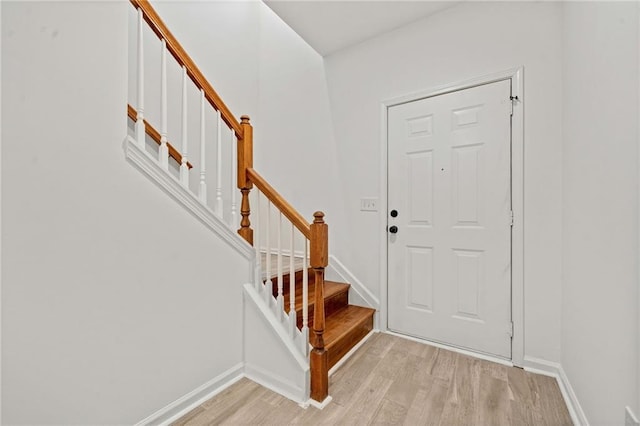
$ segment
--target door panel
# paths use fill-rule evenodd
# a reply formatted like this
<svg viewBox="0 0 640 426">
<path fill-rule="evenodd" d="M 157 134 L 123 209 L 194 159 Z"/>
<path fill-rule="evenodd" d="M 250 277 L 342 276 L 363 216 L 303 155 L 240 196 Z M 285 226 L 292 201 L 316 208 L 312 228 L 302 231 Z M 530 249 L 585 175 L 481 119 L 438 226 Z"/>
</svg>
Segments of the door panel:
<svg viewBox="0 0 640 426">
<path fill-rule="evenodd" d="M 428 226 L 432 223 L 433 213 L 433 152 L 431 151 L 408 153 L 408 171 L 409 175 L 408 190 L 408 199 L 409 205 L 408 211 L 410 224 L 415 226 L 422 225 Z"/>
<path fill-rule="evenodd" d="M 433 250 L 429 248 L 415 247 L 407 247 L 406 254 L 408 281 L 409 285 L 407 306 L 418 309 L 426 310 L 431 314 L 433 299 L 433 278 L 432 274 L 433 268 Z"/>
<path fill-rule="evenodd" d="M 394 331 L 475 350 L 507 358 L 511 358 L 511 196 L 510 147 L 511 81 L 505 80 L 391 107 L 388 112 L 388 191 L 389 209 L 399 210 L 397 218 L 388 217 L 388 226 L 397 225 L 398 233 L 388 235 L 388 309 L 388 327 Z"/>
</svg>

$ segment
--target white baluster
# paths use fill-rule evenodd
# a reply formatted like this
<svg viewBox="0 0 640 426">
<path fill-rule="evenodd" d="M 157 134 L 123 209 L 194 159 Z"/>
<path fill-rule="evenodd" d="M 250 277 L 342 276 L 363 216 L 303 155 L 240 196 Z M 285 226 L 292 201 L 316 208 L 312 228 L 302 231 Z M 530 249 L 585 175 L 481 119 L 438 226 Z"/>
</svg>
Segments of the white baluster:
<svg viewBox="0 0 640 426">
<path fill-rule="evenodd" d="M 256 204 L 255 211 L 258 213 L 255 215 L 254 228 L 254 248 L 256 252 L 256 260 L 257 278 L 256 280 L 257 290 L 262 290 L 262 263 L 260 246 L 261 244 L 260 240 L 262 231 L 261 218 L 262 216 L 260 208 L 261 202 L 261 195 L 260 191 L 256 189 L 255 193 L 256 195 Z"/>
<path fill-rule="evenodd" d="M 217 178 L 216 195 L 215 212 L 222 220 L 223 216 L 222 184 L 222 131 L 221 131 L 223 123 L 219 109 L 217 112 Z"/>
<path fill-rule="evenodd" d="M 205 96 L 204 91 L 205 90 L 201 89 L 200 118 L 201 122 L 200 135 L 200 175 L 199 194 L 199 198 L 202 203 L 206 205 L 207 201 L 206 175 L 205 148 Z"/>
<path fill-rule="evenodd" d="M 308 328 L 308 273 L 307 256 L 306 254 L 308 250 L 308 241 L 305 237 L 304 251 L 303 258 L 303 266 L 302 264 L 303 272 L 303 286 L 302 290 L 303 308 L 303 329 Z"/>
<path fill-rule="evenodd" d="M 295 248 L 294 235 L 295 229 L 293 223 L 291 223 L 290 236 L 290 240 L 289 275 L 290 279 L 289 280 L 289 323 L 289 331 L 291 336 L 294 336 L 294 332 L 296 331 L 297 321 L 296 311 L 295 304 L 295 285 L 296 281 L 295 272 L 295 265 L 294 258 Z"/>
<path fill-rule="evenodd" d="M 262 263 L 261 259 L 260 238 L 262 233 L 261 216 L 262 218 L 261 205 L 261 195 L 260 191 L 256 189 L 256 195 L 257 193 L 256 202 L 256 206 L 255 211 L 257 212 L 255 224 L 254 223 L 255 240 L 254 247 L 256 251 L 256 255 L 258 260 L 258 262 Z"/>
<path fill-rule="evenodd" d="M 266 224 L 265 227 L 266 251 L 266 281 L 267 291 L 270 298 L 272 295 L 272 290 L 273 284 L 271 278 L 271 251 L 270 230 L 271 202 L 268 198 L 267 201 Z"/>
<path fill-rule="evenodd" d="M 159 161 L 161 166 L 164 170 L 168 170 L 168 159 L 169 157 L 167 141 L 167 82 L 166 59 L 167 50 L 166 45 L 166 41 L 162 38 L 161 72 L 161 127 L 159 155 Z"/>
<path fill-rule="evenodd" d="M 295 226 L 291 223 L 290 248 L 289 268 L 290 282 L 290 311 L 295 312 L 295 259 L 294 255 L 295 251 Z"/>
<path fill-rule="evenodd" d="M 303 283 L 302 290 L 303 312 L 303 317 L 301 333 L 301 343 L 300 341 L 302 352 L 306 355 L 308 355 L 309 347 L 309 340 L 308 317 L 308 267 L 307 261 L 308 241 L 305 237 L 303 260 Z"/>
<path fill-rule="evenodd" d="M 138 50 L 138 56 L 137 60 L 138 64 L 137 85 L 137 117 L 135 125 L 136 140 L 139 146 L 143 149 L 145 148 L 145 136 L 144 113 L 144 64 L 143 41 L 143 27 L 144 23 L 142 10 L 139 7 L 138 12 L 138 30 L 137 34 Z"/>
<path fill-rule="evenodd" d="M 282 224 L 282 214 L 283 213 L 279 212 L 277 226 L 277 242 L 278 246 L 277 259 L 277 278 L 278 292 L 277 301 L 280 313 L 284 313 L 283 285 L 283 279 L 282 256 L 282 230 L 281 232 Z"/>
<path fill-rule="evenodd" d="M 234 129 L 231 129 L 231 138 L 232 144 L 231 148 L 232 152 L 231 169 L 231 210 L 230 225 L 234 230 L 239 226 L 236 199 L 237 187 L 236 189 L 237 169 L 237 138 Z"/>
<path fill-rule="evenodd" d="M 182 83 L 182 154 L 182 159 L 180 169 L 180 181 L 185 188 L 188 188 L 189 184 L 189 172 L 187 156 L 187 146 L 188 148 L 187 139 L 187 71 L 185 66 L 182 67 L 183 72 Z"/>
</svg>

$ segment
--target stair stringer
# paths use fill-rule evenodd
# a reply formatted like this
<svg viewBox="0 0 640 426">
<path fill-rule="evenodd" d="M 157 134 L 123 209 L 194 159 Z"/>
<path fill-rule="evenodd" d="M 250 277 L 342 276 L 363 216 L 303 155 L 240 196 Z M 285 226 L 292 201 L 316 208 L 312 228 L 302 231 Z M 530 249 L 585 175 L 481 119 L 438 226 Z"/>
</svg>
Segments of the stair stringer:
<svg viewBox="0 0 640 426">
<path fill-rule="evenodd" d="M 325 278 L 332 281 L 345 282 L 350 284 L 349 293 L 349 300 L 352 304 L 369 307 L 375 309 L 374 320 L 374 329 L 379 330 L 380 319 L 379 317 L 381 308 L 379 299 L 334 255 L 329 255 L 329 263 L 325 273 Z"/>
<path fill-rule="evenodd" d="M 266 285 L 260 284 L 244 284 L 244 374 L 250 379 L 304 406 L 309 405 L 310 385 L 310 368 L 308 356 L 301 353 L 301 346 L 308 353 L 308 331 L 300 332 L 296 327 L 293 332 L 289 317 L 284 311 L 277 312 L 278 306 Z"/>
<path fill-rule="evenodd" d="M 164 170 L 157 159 L 139 146 L 136 140 L 132 136 L 127 136 L 123 143 L 126 160 L 146 176 L 162 190 L 180 204 L 197 219 L 229 245 L 232 249 L 249 260 L 255 260 L 255 250 L 243 239 L 209 207 L 192 193 L 189 189 L 184 187 L 168 170 Z"/>
</svg>

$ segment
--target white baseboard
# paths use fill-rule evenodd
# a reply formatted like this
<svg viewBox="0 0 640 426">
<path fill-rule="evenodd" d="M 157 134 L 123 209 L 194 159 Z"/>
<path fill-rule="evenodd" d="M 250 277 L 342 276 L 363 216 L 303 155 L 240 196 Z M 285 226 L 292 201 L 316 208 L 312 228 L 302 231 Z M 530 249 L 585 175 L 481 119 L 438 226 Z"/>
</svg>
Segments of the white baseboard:
<svg viewBox="0 0 640 426">
<path fill-rule="evenodd" d="M 247 363 L 244 367 L 244 375 L 251 380 L 295 402 L 299 404 L 303 404 L 307 403 L 307 398 L 300 395 L 308 395 L 308 389 L 300 389 L 295 383 L 283 380 L 283 379 L 272 374 L 267 370 L 257 366 Z"/>
<path fill-rule="evenodd" d="M 575 425 L 589 426 L 589 422 L 578 400 L 574 390 L 562 366 L 560 365 L 558 382 L 572 419 Z"/>
<path fill-rule="evenodd" d="M 239 363 L 201 386 L 162 408 L 136 424 L 136 426 L 157 425 L 168 425 L 185 415 L 196 407 L 238 381 L 244 376 L 243 371 L 243 363 Z"/>
<path fill-rule="evenodd" d="M 568 410 L 574 425 L 579 426 L 589 426 L 589 423 L 566 374 L 561 364 L 533 357 L 529 357 L 525 356 L 524 361 L 524 369 L 527 371 L 552 377 L 556 379 Z"/>
<path fill-rule="evenodd" d="M 306 405 L 308 406 L 310 405 L 316 408 L 317 409 L 322 410 L 332 401 L 332 397 L 331 396 L 327 396 L 322 402 L 318 402 L 314 400 L 310 399 Z"/>
<path fill-rule="evenodd" d="M 490 355 L 472 351 L 424 339 L 402 334 L 389 330 L 383 330 L 384 333 L 416 342 L 432 346 L 476 358 L 512 367 L 513 363 L 505 359 Z"/>
</svg>

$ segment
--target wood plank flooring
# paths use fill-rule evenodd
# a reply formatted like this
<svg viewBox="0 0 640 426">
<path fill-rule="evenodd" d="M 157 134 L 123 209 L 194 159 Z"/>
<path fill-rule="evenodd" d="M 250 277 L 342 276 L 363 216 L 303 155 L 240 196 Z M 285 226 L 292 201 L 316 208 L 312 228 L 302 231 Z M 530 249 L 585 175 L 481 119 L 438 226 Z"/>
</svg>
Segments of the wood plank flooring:
<svg viewBox="0 0 640 426">
<path fill-rule="evenodd" d="M 247 379 L 243 379 L 198 407 L 176 422 L 174 426 L 223 424 L 236 425 L 336 424 L 417 425 L 472 425 L 485 426 L 518 425 L 555 426 L 572 424 L 570 417 L 555 379 L 452 352 L 387 334 L 377 332 L 330 379 L 330 390 L 333 400 L 323 411 L 310 407 L 305 410 L 293 402 Z"/>
</svg>

